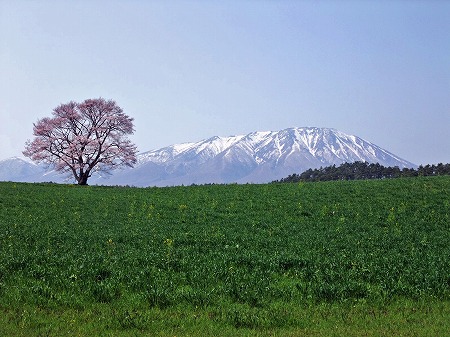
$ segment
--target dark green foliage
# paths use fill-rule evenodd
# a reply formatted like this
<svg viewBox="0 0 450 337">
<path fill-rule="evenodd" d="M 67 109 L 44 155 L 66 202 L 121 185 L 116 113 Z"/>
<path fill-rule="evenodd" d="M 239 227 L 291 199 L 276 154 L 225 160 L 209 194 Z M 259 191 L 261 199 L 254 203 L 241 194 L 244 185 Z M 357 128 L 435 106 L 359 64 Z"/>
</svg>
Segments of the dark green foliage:
<svg viewBox="0 0 450 337">
<path fill-rule="evenodd" d="M 412 168 L 403 168 L 401 171 L 399 167 L 385 167 L 378 163 L 356 162 L 351 163 L 344 163 L 337 167 L 334 165 L 316 169 L 309 169 L 300 174 L 294 174 L 275 182 L 313 182 L 322 181 L 345 180 L 381 179 L 406 177 L 431 176 L 450 175 L 450 164 L 444 164 L 420 166 L 416 169 Z"/>
</svg>

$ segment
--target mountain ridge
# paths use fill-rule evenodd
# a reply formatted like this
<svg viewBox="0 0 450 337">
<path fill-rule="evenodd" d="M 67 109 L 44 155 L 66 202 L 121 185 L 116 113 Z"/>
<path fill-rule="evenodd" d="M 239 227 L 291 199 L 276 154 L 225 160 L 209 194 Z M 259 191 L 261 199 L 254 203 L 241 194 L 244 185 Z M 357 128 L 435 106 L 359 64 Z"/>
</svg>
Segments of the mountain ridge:
<svg viewBox="0 0 450 337">
<path fill-rule="evenodd" d="M 258 131 L 243 135 L 223 137 L 215 136 L 195 142 L 175 144 L 158 149 L 144 152 L 138 155 L 138 162 L 133 168 L 116 171 L 110 177 L 94 176 L 90 178 L 89 184 L 147 186 L 163 186 L 212 183 L 264 183 L 283 178 L 293 173 L 300 173 L 310 168 L 359 161 L 381 164 L 385 166 L 414 167 L 417 166 L 364 139 L 330 128 L 308 127 L 294 127 L 276 131 Z M 45 179 L 51 178 L 60 183 L 61 179 L 55 172 L 49 174 Z M 0 161 L 0 180 L 4 180 L 5 175 Z M 26 178 L 41 181 L 37 173 Z M 9 180 L 26 179 L 20 176 Z"/>
</svg>

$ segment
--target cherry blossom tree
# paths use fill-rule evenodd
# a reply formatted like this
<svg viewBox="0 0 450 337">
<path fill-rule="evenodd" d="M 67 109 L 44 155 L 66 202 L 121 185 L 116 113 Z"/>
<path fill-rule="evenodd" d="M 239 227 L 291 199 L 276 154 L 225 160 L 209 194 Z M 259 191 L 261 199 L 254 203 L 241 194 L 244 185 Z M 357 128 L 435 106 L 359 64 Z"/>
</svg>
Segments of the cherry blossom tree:
<svg viewBox="0 0 450 337">
<path fill-rule="evenodd" d="M 58 171 L 67 173 L 73 176 L 79 185 L 87 185 L 88 178 L 95 172 L 110 173 L 111 170 L 119 167 L 128 166 L 132 167 L 136 162 L 137 147 L 126 137 L 134 132 L 133 119 L 126 115 L 116 102 L 100 98 L 98 99 L 88 99 L 81 103 L 71 102 L 56 107 L 52 113 L 53 117 L 48 117 L 40 119 L 34 124 L 33 133 L 35 137 L 32 141 L 28 140 L 23 154 L 38 163 L 43 163 L 49 165 Z"/>
</svg>

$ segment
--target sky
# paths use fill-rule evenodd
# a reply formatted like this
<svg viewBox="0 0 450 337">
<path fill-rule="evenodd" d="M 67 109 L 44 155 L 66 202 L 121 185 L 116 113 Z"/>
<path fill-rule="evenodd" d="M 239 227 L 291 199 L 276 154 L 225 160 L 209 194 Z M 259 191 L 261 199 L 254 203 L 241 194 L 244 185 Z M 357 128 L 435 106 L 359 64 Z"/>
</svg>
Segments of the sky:
<svg viewBox="0 0 450 337">
<path fill-rule="evenodd" d="M 32 127 L 38 119 L 51 116 L 52 110 L 63 103 L 101 97 L 114 100 L 134 121 L 135 133 L 130 137 L 141 153 L 178 143 L 199 141 L 208 137 L 239 135 L 257 131 L 276 131 L 291 127 L 329 127 L 363 138 L 415 164 L 450 163 L 450 1 L 440 0 L 278 1 L 235 0 L 161 1 L 130 0 L 50 1 L 0 0 L 0 160 L 21 155 L 26 141 L 33 138 Z"/>
</svg>

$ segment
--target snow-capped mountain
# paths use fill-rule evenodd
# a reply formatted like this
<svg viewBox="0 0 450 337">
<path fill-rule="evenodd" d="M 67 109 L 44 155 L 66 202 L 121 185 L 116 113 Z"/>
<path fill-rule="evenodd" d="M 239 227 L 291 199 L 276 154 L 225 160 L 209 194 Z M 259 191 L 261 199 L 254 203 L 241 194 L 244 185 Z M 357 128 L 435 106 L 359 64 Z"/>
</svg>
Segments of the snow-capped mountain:
<svg viewBox="0 0 450 337">
<path fill-rule="evenodd" d="M 0 181 L 30 182 L 66 182 L 71 181 L 57 172 L 48 169 L 42 165 L 38 165 L 29 160 L 18 157 L 13 157 L 0 161 Z"/>
<path fill-rule="evenodd" d="M 18 157 L 11 158 L 0 161 L 0 181 L 11 180 L 12 177 L 21 177 L 22 181 L 27 181 L 27 179 L 32 180 L 36 178 L 35 175 L 41 175 L 46 172 L 39 170 L 37 166 L 33 163 Z"/>
<path fill-rule="evenodd" d="M 91 177 L 89 184 L 148 186 L 162 186 L 213 183 L 263 183 L 283 178 L 293 173 L 300 173 L 310 168 L 316 168 L 346 162 L 365 161 L 371 163 L 379 163 L 385 166 L 414 167 L 415 165 L 371 143 L 356 136 L 346 134 L 337 130 L 326 128 L 305 127 L 303 128 L 291 128 L 279 131 L 255 132 L 245 135 L 225 137 L 216 136 L 199 142 L 178 144 L 139 154 L 137 163 L 134 168 L 115 171 L 110 177 Z M 6 178 L 0 161 L 0 180 L 31 181 L 43 181 L 42 179 L 26 180 L 12 177 Z M 52 181 L 62 181 L 55 176 L 51 174 Z"/>
</svg>

